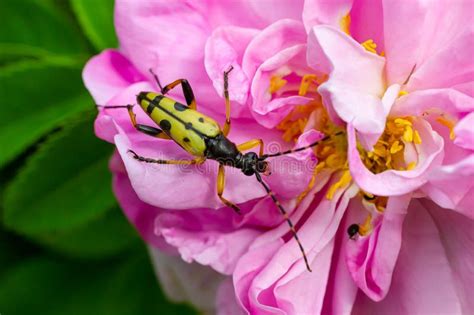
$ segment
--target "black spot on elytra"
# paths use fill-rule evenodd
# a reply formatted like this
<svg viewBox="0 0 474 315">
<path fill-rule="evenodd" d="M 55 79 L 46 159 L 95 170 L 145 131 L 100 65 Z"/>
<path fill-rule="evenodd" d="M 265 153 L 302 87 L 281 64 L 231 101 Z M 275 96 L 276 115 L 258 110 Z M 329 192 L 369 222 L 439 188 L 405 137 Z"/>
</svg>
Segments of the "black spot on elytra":
<svg viewBox="0 0 474 315">
<path fill-rule="evenodd" d="M 185 142 L 190 142 L 190 139 L 186 137 L 184 137 L 183 140 Z"/>
<path fill-rule="evenodd" d="M 155 107 L 154 104 L 150 103 L 148 104 L 150 105 L 148 105 L 146 110 L 148 114 L 151 114 L 153 111 Z"/>
<path fill-rule="evenodd" d="M 168 120 L 164 119 L 160 121 L 159 124 L 162 130 L 166 131 L 170 131 L 171 127 L 171 123 Z"/>
<path fill-rule="evenodd" d="M 204 123 L 204 119 L 205 118 L 201 117 L 197 120 L 199 120 L 199 122 Z"/>
<path fill-rule="evenodd" d="M 175 110 L 179 111 L 181 111 L 179 112 L 184 111 L 188 109 L 188 107 L 180 103 L 176 102 L 174 105 Z"/>
<path fill-rule="evenodd" d="M 193 125 L 191 125 L 193 124 L 189 122 L 185 124 L 185 129 L 191 129 Z"/>
</svg>

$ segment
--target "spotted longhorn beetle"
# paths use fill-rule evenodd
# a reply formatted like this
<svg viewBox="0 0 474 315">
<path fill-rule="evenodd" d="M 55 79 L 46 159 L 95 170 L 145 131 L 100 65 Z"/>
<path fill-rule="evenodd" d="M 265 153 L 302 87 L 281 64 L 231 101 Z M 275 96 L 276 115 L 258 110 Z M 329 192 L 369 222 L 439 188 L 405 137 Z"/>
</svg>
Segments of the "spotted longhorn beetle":
<svg viewBox="0 0 474 315">
<path fill-rule="evenodd" d="M 160 128 L 137 123 L 133 109 L 134 105 L 96 105 L 100 108 L 127 108 L 132 123 L 136 130 L 154 137 L 173 140 L 185 150 L 197 158 L 186 160 L 162 160 L 142 156 L 131 150 L 128 150 L 136 160 L 147 163 L 192 165 L 201 164 L 207 159 L 216 160 L 219 164 L 217 180 L 217 195 L 225 205 L 240 213 L 239 207 L 230 201 L 223 197 L 225 182 L 225 166 L 238 168 L 247 176 L 255 176 L 276 205 L 286 221 L 302 253 L 307 269 L 311 271 L 304 249 L 299 239 L 295 228 L 286 211 L 268 185 L 262 180 L 261 173 L 267 176 L 268 166 L 267 158 L 280 156 L 302 151 L 315 146 L 323 141 L 328 140 L 331 136 L 326 136 L 315 142 L 303 147 L 271 154 L 264 154 L 264 144 L 262 139 L 255 139 L 236 145 L 227 138 L 231 127 L 230 110 L 230 102 L 228 88 L 228 75 L 234 68 L 230 67 L 223 75 L 225 106 L 225 122 L 222 130 L 216 121 L 196 110 L 197 106 L 191 85 L 186 79 L 179 79 L 167 85 L 162 87 L 157 75 L 150 69 L 151 73 L 160 89 L 160 93 L 142 91 L 137 96 L 137 103 Z M 181 86 L 187 105 L 178 102 L 166 96 L 169 91 L 179 85 Z M 259 154 L 252 152 L 242 153 L 242 152 L 259 146 Z"/>
</svg>

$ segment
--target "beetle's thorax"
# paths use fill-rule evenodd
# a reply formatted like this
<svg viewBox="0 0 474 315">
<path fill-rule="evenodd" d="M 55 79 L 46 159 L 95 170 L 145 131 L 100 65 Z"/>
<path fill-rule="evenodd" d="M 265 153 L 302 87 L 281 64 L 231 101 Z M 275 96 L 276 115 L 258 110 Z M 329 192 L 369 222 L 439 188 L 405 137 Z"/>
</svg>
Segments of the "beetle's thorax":
<svg viewBox="0 0 474 315">
<path fill-rule="evenodd" d="M 238 150 L 237 146 L 222 134 L 220 134 L 216 137 L 206 139 L 206 157 L 217 161 L 221 164 L 234 167 L 242 170 L 245 175 L 250 176 L 255 174 L 255 172 L 265 172 L 267 168 L 267 162 L 258 158 L 258 155 L 254 152 L 248 152 L 243 154 Z"/>
<path fill-rule="evenodd" d="M 222 164 L 239 168 L 239 163 L 242 158 L 242 154 L 238 149 L 236 145 L 227 138 L 221 133 L 215 137 L 206 139 L 206 150 L 205 154 L 208 159 L 212 159 L 217 161 Z"/>
</svg>

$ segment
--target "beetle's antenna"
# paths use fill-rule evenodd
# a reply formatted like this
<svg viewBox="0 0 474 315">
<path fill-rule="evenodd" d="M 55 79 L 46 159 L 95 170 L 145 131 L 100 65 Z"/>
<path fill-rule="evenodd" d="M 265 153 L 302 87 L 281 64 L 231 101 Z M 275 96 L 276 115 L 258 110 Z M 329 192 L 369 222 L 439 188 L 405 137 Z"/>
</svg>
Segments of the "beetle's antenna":
<svg viewBox="0 0 474 315">
<path fill-rule="evenodd" d="M 311 272 L 312 271 L 309 265 L 307 257 L 305 253 L 305 251 L 302 244 L 299 239 L 295 228 L 286 211 L 278 200 L 273 192 L 269 187 L 262 179 L 259 173 L 257 172 L 256 171 L 255 175 L 257 179 L 262 185 L 268 194 L 279 209 L 281 213 L 287 222 L 293 235 L 293 236 L 297 243 L 303 255 L 303 257 L 307 270 Z"/>
<path fill-rule="evenodd" d="M 333 136 L 338 136 L 343 134 L 344 132 L 343 131 L 339 131 L 333 135 L 328 135 L 306 146 L 295 149 L 291 149 L 286 151 L 279 152 L 272 154 L 265 154 L 260 157 L 263 161 L 264 160 L 270 157 L 275 157 L 289 154 L 302 151 L 308 149 L 317 145 L 320 143 L 330 139 Z"/>
</svg>

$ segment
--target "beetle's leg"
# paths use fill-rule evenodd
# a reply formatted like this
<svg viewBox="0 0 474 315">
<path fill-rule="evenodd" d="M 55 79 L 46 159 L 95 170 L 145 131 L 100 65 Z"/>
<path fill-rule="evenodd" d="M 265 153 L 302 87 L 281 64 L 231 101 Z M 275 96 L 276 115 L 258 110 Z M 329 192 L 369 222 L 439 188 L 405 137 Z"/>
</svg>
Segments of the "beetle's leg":
<svg viewBox="0 0 474 315">
<path fill-rule="evenodd" d="M 164 95 L 174 88 L 178 85 L 181 84 L 182 89 L 186 102 L 190 109 L 196 110 L 196 103 L 193 91 L 190 84 L 189 83 L 186 79 L 180 79 L 176 80 L 169 84 L 163 87 L 162 87 L 157 75 L 154 73 L 152 69 L 149 69 L 150 72 L 154 77 L 160 89 L 162 95 L 163 94 Z"/>
<path fill-rule="evenodd" d="M 136 153 L 132 150 L 128 150 L 133 156 L 133 158 L 139 161 L 147 163 L 164 164 L 186 165 L 190 165 L 201 164 L 206 160 L 204 157 L 200 157 L 190 160 L 167 160 L 155 159 L 141 156 Z"/>
<path fill-rule="evenodd" d="M 224 91 L 224 96 L 225 100 L 226 114 L 225 123 L 223 128 L 223 132 L 224 136 L 227 136 L 230 131 L 231 123 L 231 106 L 229 97 L 228 86 L 228 74 L 232 71 L 233 67 L 231 66 L 226 72 L 225 70 L 223 75 Z"/>
<path fill-rule="evenodd" d="M 138 131 L 151 136 L 158 138 L 165 139 L 169 140 L 170 138 L 168 135 L 161 130 L 155 127 L 139 124 L 137 124 L 136 120 L 136 116 L 133 111 L 133 105 L 128 104 L 130 105 L 95 105 L 99 108 L 105 108 L 105 109 L 109 108 L 113 109 L 122 108 L 126 108 L 129 114 L 133 127 Z"/>
<path fill-rule="evenodd" d="M 243 151 L 251 149 L 257 146 L 260 146 L 259 150 L 259 154 L 260 158 L 263 154 L 264 146 L 263 140 L 261 139 L 254 139 L 249 141 L 248 141 L 241 144 L 237 146 L 237 147 L 239 151 Z"/>
<path fill-rule="evenodd" d="M 219 167 L 217 179 L 217 190 L 218 196 L 223 203 L 227 206 L 232 208 L 233 210 L 239 214 L 241 213 L 240 208 L 231 202 L 226 199 L 222 196 L 224 191 L 225 183 L 225 170 L 224 165 L 220 164 Z"/>
<path fill-rule="evenodd" d="M 137 130 L 145 134 L 155 137 L 163 139 L 170 139 L 170 137 L 160 129 L 154 127 L 141 124 L 137 124 L 136 120 L 136 116 L 133 111 L 133 106 L 131 105 L 127 105 L 127 109 L 132 123 L 136 130 Z"/>
</svg>

